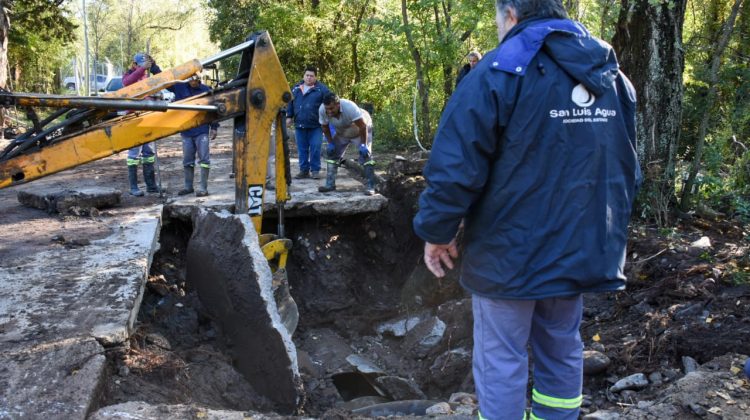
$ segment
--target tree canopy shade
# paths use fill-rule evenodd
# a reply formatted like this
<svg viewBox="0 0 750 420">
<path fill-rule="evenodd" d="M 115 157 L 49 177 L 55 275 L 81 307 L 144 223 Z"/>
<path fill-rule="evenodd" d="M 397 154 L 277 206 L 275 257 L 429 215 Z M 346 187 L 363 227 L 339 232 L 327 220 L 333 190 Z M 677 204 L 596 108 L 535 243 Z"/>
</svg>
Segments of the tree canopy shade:
<svg viewBox="0 0 750 420">
<path fill-rule="evenodd" d="M 375 147 L 408 147 L 416 145 L 415 137 L 428 148 L 443 107 L 452 93 L 456 75 L 469 51 L 487 52 L 497 46 L 493 2 L 439 0 L 163 0 L 157 3 L 134 0 L 87 0 L 89 36 L 96 61 L 108 57 L 124 68 L 134 52 L 150 48 L 160 65 L 168 67 L 198 57 L 239 44 L 255 31 L 269 30 L 290 84 L 299 80 L 306 65 L 318 66 L 320 79 L 342 97 L 372 104 L 378 140 Z M 638 150 L 645 176 L 638 214 L 667 225 L 675 216 L 709 205 L 750 219 L 750 65 L 750 11 L 744 0 L 561 0 L 572 18 L 581 21 L 595 34 L 614 45 L 624 72 L 634 81 L 638 95 Z M 7 66 L 0 43 L 0 83 L 7 68 L 13 89 L 46 92 L 58 86 L 56 71 L 72 54 L 73 46 L 81 41 L 80 0 L 15 0 L 4 2 L 9 20 L 0 19 L 0 41 L 7 40 Z M 682 212 L 675 212 L 678 195 L 684 197 Z M 227 77 L 233 76 L 232 66 L 224 68 Z"/>
</svg>

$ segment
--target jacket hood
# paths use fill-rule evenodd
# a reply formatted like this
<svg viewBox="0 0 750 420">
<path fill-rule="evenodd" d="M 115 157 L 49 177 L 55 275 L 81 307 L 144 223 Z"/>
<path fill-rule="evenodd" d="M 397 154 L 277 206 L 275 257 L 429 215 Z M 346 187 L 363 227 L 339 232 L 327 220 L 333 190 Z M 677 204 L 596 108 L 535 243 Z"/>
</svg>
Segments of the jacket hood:
<svg viewBox="0 0 750 420">
<path fill-rule="evenodd" d="M 528 19 L 514 26 L 498 48 L 491 67 L 497 70 L 520 75 L 525 75 L 529 64 L 542 48 L 563 70 L 597 96 L 602 94 L 611 87 L 618 73 L 619 68 L 614 51 L 608 43 L 592 37 L 582 24 L 566 19 Z"/>
</svg>

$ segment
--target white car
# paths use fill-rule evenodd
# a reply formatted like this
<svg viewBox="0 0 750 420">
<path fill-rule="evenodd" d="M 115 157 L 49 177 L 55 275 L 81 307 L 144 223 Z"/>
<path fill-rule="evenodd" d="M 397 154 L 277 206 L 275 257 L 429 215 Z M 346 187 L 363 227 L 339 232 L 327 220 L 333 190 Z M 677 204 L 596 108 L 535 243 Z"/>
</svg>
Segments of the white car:
<svg viewBox="0 0 750 420">
<path fill-rule="evenodd" d="M 90 75 L 91 82 L 90 87 L 92 91 L 97 91 L 106 87 L 109 80 L 108 76 L 105 74 L 97 74 L 94 79 L 94 75 Z M 72 76 L 64 78 L 63 82 L 63 86 L 67 89 L 72 91 L 77 89 L 77 83 L 76 77 Z"/>
</svg>

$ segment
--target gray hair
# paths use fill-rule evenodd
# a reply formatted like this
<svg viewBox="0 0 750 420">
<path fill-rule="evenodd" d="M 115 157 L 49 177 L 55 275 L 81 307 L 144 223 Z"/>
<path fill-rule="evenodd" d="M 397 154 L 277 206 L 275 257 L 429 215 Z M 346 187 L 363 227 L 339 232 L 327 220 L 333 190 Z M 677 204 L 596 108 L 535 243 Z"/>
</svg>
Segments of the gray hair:
<svg viewBox="0 0 750 420">
<path fill-rule="evenodd" d="M 474 57 L 478 59 L 479 60 L 481 60 L 482 56 L 483 55 L 479 52 L 477 51 L 472 51 L 468 53 L 466 57 L 469 58 Z"/>
<path fill-rule="evenodd" d="M 495 0 L 496 9 L 504 15 L 510 7 L 515 11 L 518 22 L 531 18 L 552 18 L 567 19 L 568 15 L 560 0 Z"/>
</svg>

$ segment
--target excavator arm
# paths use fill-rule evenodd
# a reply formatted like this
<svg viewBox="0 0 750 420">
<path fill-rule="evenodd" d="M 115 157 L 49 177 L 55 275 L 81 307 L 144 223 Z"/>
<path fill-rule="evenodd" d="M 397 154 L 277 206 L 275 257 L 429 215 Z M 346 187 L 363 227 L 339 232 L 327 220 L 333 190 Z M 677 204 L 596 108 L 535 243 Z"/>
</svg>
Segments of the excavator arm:
<svg viewBox="0 0 750 420">
<path fill-rule="evenodd" d="M 237 213 L 249 213 L 257 230 L 260 234 L 268 162 L 270 147 L 276 148 L 276 194 L 280 216 L 279 235 L 283 236 L 283 203 L 289 199 L 288 186 L 290 182 L 288 156 L 282 113 L 291 98 L 288 84 L 268 32 L 259 32 L 250 37 L 247 42 L 202 61 L 193 60 L 101 97 L 80 97 L 0 92 L 0 104 L 7 106 L 15 105 L 28 107 L 37 106 L 59 108 L 52 116 L 57 118 L 67 113 L 68 118 L 61 123 L 54 123 L 55 118 L 49 118 L 36 124 L 34 130 L 20 137 L 0 152 L 0 188 L 22 184 L 109 156 L 113 154 L 211 122 L 234 119 L 235 207 Z M 209 64 L 238 53 L 242 54 L 237 77 L 212 93 L 191 97 L 175 103 L 142 99 L 171 85 L 182 82 Z M 131 110 L 130 114 L 107 119 L 113 110 Z M 275 123 L 276 136 L 271 135 Z"/>
</svg>

